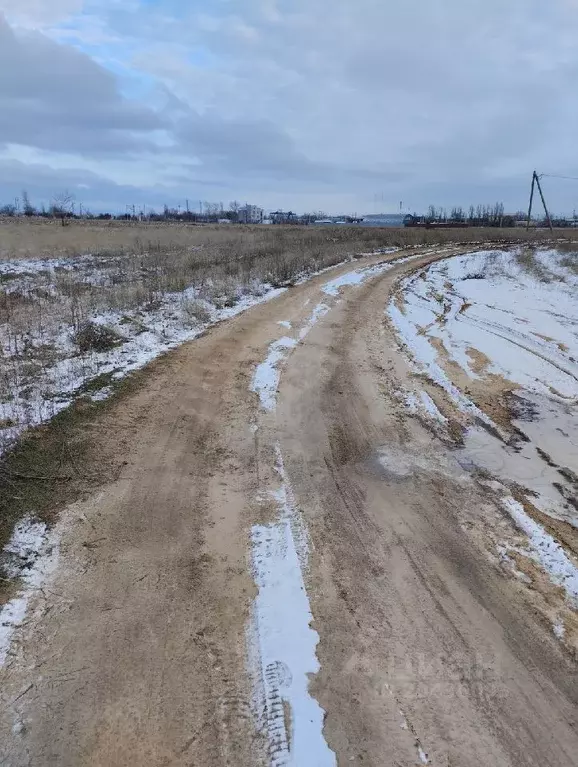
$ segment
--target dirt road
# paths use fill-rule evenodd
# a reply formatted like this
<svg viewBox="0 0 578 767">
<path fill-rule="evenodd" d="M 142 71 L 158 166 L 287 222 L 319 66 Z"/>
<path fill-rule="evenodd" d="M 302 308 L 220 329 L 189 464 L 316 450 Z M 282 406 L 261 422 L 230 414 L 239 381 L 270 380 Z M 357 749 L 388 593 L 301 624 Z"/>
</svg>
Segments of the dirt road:
<svg viewBox="0 0 578 767">
<path fill-rule="evenodd" d="M 146 385 L 104 415 L 95 440 L 115 440 L 126 464 L 118 480 L 64 513 L 60 527 L 60 565 L 35 601 L 2 673 L 2 763 L 12 765 L 203 765 L 415 765 L 571 765 L 578 754 L 578 676 L 575 663 L 535 613 L 523 591 L 497 567 L 478 540 L 476 519 L 506 524 L 493 500 L 451 459 L 451 450 L 402 409 L 397 394 L 410 372 L 383 314 L 397 279 L 441 254 L 428 254 L 357 278 L 359 262 L 330 271 L 220 326 L 154 365 Z M 274 682 L 265 678 L 263 696 L 254 677 L 273 673 L 248 651 L 260 630 L 262 653 L 295 627 L 255 625 L 255 603 L 270 587 L 259 582 L 259 534 L 278 518 L 280 502 L 297 510 L 309 536 L 309 563 L 301 562 L 314 628 L 320 637 L 316 650 L 320 668 L 295 706 L 281 689 L 307 680 L 299 644 L 294 669 L 279 661 Z M 319 712 L 322 744 L 299 740 Z M 255 386 L 255 370 L 268 359 L 271 376 Z M 275 569 L 274 551 L 268 548 L 264 566 Z"/>
</svg>

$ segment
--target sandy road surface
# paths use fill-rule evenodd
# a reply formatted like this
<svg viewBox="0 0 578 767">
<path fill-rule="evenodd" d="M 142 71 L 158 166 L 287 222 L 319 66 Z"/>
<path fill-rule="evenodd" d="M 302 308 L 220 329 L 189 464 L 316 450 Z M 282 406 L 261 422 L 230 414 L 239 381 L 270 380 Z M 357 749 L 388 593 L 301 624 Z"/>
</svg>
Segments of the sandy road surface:
<svg viewBox="0 0 578 767">
<path fill-rule="evenodd" d="M 323 736 L 331 759 L 340 765 L 571 765 L 578 755 L 578 677 L 575 663 L 535 615 L 520 589 L 492 563 L 464 522 L 482 515 L 503 523 L 495 506 L 446 454 L 446 447 L 403 412 L 395 395 L 409 371 L 384 320 L 384 307 L 398 277 L 433 258 L 432 254 L 370 276 L 361 286 L 345 288 L 339 296 L 322 292 L 327 281 L 360 267 L 356 263 L 325 274 L 213 330 L 154 366 L 146 385 L 104 417 L 96 440 L 117 440 L 127 463 L 118 481 L 64 513 L 60 566 L 36 602 L 2 673 L 2 763 L 13 765 L 257 765 L 289 763 L 270 731 L 255 725 L 253 681 L 247 656 L 247 631 L 257 590 L 249 565 L 251 527 L 271 521 L 277 512 L 266 491 L 278 482 L 275 449 L 279 445 L 294 500 L 310 533 L 311 553 L 305 579 L 319 645 L 320 672 L 312 679 L 310 693 L 325 712 Z M 278 321 L 291 322 L 291 338 L 308 325 L 308 335 L 286 354 L 275 410 L 263 411 L 250 389 L 255 369 L 285 332 Z M 283 708 L 285 746 L 292 747 L 292 711 Z M 298 767 L 322 764 L 313 751 Z M 322 303 L 330 309 L 311 323 L 312 311 Z"/>
</svg>

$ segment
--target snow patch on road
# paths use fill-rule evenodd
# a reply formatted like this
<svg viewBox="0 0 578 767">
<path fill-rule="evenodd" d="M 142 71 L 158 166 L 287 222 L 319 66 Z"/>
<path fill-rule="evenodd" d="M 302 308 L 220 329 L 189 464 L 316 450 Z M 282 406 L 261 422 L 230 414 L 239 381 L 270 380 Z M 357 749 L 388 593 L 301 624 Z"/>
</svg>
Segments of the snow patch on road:
<svg viewBox="0 0 578 767">
<path fill-rule="evenodd" d="M 431 380 L 445 390 L 461 411 L 469 414 L 497 430 L 497 425 L 454 385 L 437 362 L 437 352 L 420 330 L 420 325 L 415 323 L 415 318 L 406 316 L 392 301 L 389 306 L 387 312 L 399 336 L 411 354 L 413 363 L 419 372 L 426 373 Z"/>
<path fill-rule="evenodd" d="M 361 284 L 366 278 L 366 276 L 361 269 L 356 271 L 346 272 L 346 273 L 330 281 L 324 285 L 322 289 L 324 293 L 333 297 L 337 297 L 342 287 L 357 285 Z"/>
<path fill-rule="evenodd" d="M 565 628 L 562 622 L 556 622 L 553 626 L 553 632 L 557 639 L 562 640 L 564 639 L 565 635 Z"/>
<path fill-rule="evenodd" d="M 418 393 L 412 392 L 407 393 L 404 398 L 405 404 L 411 414 L 424 414 L 428 417 L 443 424 L 447 424 L 447 420 L 439 410 L 433 400 L 427 392 L 421 389 Z"/>
<path fill-rule="evenodd" d="M 270 344 L 268 355 L 264 362 L 260 363 L 256 370 L 251 388 L 259 397 L 262 408 L 268 411 L 274 411 L 276 407 L 276 399 L 280 376 L 279 364 L 286 358 L 288 351 L 297 345 L 297 340 L 289 337 L 284 337 Z"/>
<path fill-rule="evenodd" d="M 529 543 L 529 553 L 532 559 L 540 565 L 547 573 L 555 584 L 562 587 L 574 608 L 578 608 L 578 567 L 570 560 L 562 546 L 540 525 L 531 518 L 524 509 L 523 505 L 510 496 L 506 496 L 502 500 L 503 506 L 519 528 L 527 535 Z"/>
<path fill-rule="evenodd" d="M 291 350 L 295 348 L 300 341 L 304 340 L 315 324 L 330 311 L 330 307 L 324 303 L 318 303 L 308 319 L 300 330 L 296 339 L 286 336 L 270 344 L 267 358 L 257 366 L 251 386 L 251 390 L 259 396 L 261 407 L 270 412 L 274 411 L 276 407 L 278 389 L 280 377 L 280 365 L 287 357 Z"/>
<path fill-rule="evenodd" d="M 309 677 L 320 669 L 316 653 L 319 636 L 310 626 L 313 619 L 303 577 L 303 569 L 307 566 L 308 550 L 306 533 L 285 473 L 279 446 L 276 446 L 278 471 L 281 479 L 281 486 L 270 494 L 277 504 L 277 519 L 273 524 L 253 526 L 251 534 L 253 571 L 258 590 L 253 609 L 252 641 L 258 646 L 250 648 L 250 656 L 259 667 L 252 672 L 260 681 L 265 713 L 256 712 L 258 721 L 268 736 L 271 764 L 277 767 L 292 765 L 296 767 L 334 767 L 336 761 L 323 736 L 324 711 L 309 693 Z"/>
<path fill-rule="evenodd" d="M 330 311 L 330 307 L 324 303 L 319 303 L 314 309 L 310 317 L 302 328 L 299 333 L 299 340 L 304 340 L 315 324 Z"/>
<path fill-rule="evenodd" d="M 0 667 L 4 665 L 9 652 L 14 632 L 25 619 L 30 601 L 33 595 L 43 584 L 46 578 L 56 568 L 59 552 L 58 548 L 59 534 L 53 530 L 49 535 L 46 525 L 28 518 L 18 523 L 9 542 L 0 555 L 4 572 L 10 578 L 20 578 L 21 584 L 15 596 L 1 607 L 0 614 Z"/>
<path fill-rule="evenodd" d="M 345 287 L 358 286 L 368 279 L 379 274 L 390 270 L 396 266 L 423 257 L 427 253 L 421 252 L 414 255 L 404 257 L 367 267 L 362 267 L 356 270 L 345 273 L 323 285 L 322 290 L 324 293 L 332 297 L 339 297 L 341 289 Z"/>
</svg>

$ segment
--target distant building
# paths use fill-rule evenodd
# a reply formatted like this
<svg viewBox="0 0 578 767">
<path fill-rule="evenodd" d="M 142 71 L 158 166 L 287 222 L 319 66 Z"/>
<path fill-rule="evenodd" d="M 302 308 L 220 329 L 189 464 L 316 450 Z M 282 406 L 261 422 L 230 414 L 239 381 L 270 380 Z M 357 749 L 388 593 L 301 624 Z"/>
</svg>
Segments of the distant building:
<svg viewBox="0 0 578 767">
<path fill-rule="evenodd" d="M 239 223 L 248 224 L 262 224 L 264 215 L 263 209 L 256 206 L 247 204 L 238 210 L 238 219 Z"/>
</svg>

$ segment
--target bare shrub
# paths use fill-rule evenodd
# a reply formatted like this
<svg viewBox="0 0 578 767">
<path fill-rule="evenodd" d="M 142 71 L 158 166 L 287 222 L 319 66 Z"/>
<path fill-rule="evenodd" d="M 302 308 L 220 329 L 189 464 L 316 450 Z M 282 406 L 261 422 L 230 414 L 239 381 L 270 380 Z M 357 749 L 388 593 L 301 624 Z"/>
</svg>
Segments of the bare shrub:
<svg viewBox="0 0 578 767">
<path fill-rule="evenodd" d="M 197 299 L 183 299 L 181 306 L 183 311 L 186 316 L 195 321 L 202 324 L 207 323 L 211 318 L 211 313 L 204 301 Z"/>
<path fill-rule="evenodd" d="M 107 351 L 117 346 L 123 342 L 123 337 L 114 330 L 104 325 L 98 324 L 91 321 L 86 321 L 73 335 L 73 340 L 81 353 L 91 352 L 89 351 L 102 352 Z"/>
</svg>

